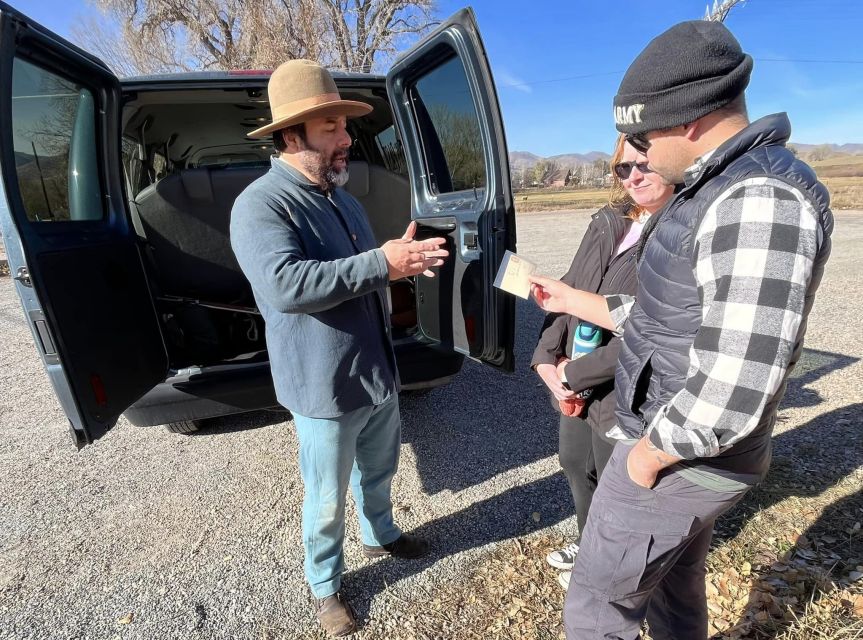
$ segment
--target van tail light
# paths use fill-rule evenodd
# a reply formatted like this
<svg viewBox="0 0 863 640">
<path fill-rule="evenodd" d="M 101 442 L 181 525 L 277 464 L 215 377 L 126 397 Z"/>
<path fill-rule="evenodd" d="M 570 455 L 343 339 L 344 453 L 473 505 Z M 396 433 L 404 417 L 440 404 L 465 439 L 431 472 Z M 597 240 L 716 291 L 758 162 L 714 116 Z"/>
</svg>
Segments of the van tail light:
<svg viewBox="0 0 863 640">
<path fill-rule="evenodd" d="M 470 315 L 465 317 L 465 331 L 468 341 L 471 345 L 475 342 L 476 338 L 476 319 L 474 315 Z"/>
<path fill-rule="evenodd" d="M 108 401 L 106 392 L 101 377 L 97 374 L 91 374 L 90 379 L 91 388 L 93 390 L 96 402 L 101 407 L 106 407 Z"/>
</svg>

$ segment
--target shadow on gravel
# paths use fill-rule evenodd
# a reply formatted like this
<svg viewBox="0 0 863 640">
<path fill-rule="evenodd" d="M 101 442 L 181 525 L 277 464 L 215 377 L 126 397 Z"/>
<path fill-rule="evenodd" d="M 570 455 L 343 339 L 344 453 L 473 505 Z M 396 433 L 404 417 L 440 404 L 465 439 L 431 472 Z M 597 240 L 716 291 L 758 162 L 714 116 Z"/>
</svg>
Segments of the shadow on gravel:
<svg viewBox="0 0 863 640">
<path fill-rule="evenodd" d="M 836 353 L 804 348 L 801 357 L 794 370 L 789 380 L 786 394 L 781 405 L 782 408 L 794 408 L 815 406 L 823 401 L 818 391 L 807 387 L 822 377 L 834 371 L 846 368 L 859 360 L 858 358 Z"/>
<path fill-rule="evenodd" d="M 859 435 L 859 426 L 863 420 L 863 403 L 846 406 L 821 415 L 794 429 L 774 436 L 770 470 L 764 481 L 754 489 L 733 509 L 718 521 L 714 543 L 735 537 L 754 514 L 790 496 L 809 497 L 818 495 L 847 476 L 863 463 L 863 440 Z M 814 406 L 823 401 L 818 393 L 806 386 L 827 374 L 858 362 L 858 358 L 829 352 L 805 349 L 789 381 L 782 408 Z M 784 416 L 778 415 L 778 421 L 783 420 Z"/>
<path fill-rule="evenodd" d="M 860 426 L 863 422 L 863 403 L 857 403 L 823 414 L 794 430 L 775 436 L 773 464 L 764 483 L 752 491 L 730 512 L 718 521 L 714 544 L 735 537 L 754 514 L 791 496 L 807 498 L 820 495 L 863 465 L 863 441 L 860 437 Z M 863 510 L 863 489 L 829 505 L 780 560 L 790 565 L 795 558 L 801 558 L 809 576 L 802 568 L 797 579 L 806 586 L 807 592 L 801 595 L 803 601 L 816 602 L 823 596 L 823 592 L 809 591 L 817 587 L 829 592 L 832 582 L 839 580 L 861 562 L 863 555 L 863 535 L 852 531 Z M 779 611 L 764 619 L 771 596 L 763 595 L 768 588 L 752 590 L 743 616 L 735 625 L 746 637 L 757 628 L 757 638 L 777 638 L 793 621 Z M 784 564 L 771 576 L 771 566 L 752 566 L 757 571 L 787 589 Z M 826 561 L 822 568 L 813 572 L 805 563 Z M 760 611 L 762 620 L 755 617 Z"/>
<path fill-rule="evenodd" d="M 562 471 L 542 479 L 515 487 L 496 496 L 476 503 L 465 509 L 417 528 L 411 532 L 430 539 L 433 548 L 429 556 L 415 560 L 398 560 L 387 558 L 373 562 L 347 574 L 344 581 L 344 589 L 359 618 L 367 617 L 372 599 L 389 585 L 421 572 L 443 559 L 462 551 L 513 538 L 556 524 L 571 513 L 571 499 L 568 486 Z M 538 523 L 532 517 L 534 510 L 541 515 Z"/>
<path fill-rule="evenodd" d="M 277 424 L 291 420 L 291 413 L 284 409 L 274 409 L 257 411 L 200 420 L 199 431 L 182 435 L 190 437 L 199 437 L 212 436 L 243 431 Z"/>
<path fill-rule="evenodd" d="M 528 368 L 544 314 L 531 302 L 519 301 L 517 308 L 516 349 L 516 372 L 505 374 L 487 366 L 467 361 L 462 371 L 451 384 L 422 394 L 402 396 L 402 442 L 411 444 L 416 454 L 418 472 L 426 492 L 432 494 L 447 490 L 458 491 L 485 481 L 507 471 L 556 454 L 558 441 L 557 431 L 558 417 L 550 405 L 549 396 L 537 375 Z"/>
<path fill-rule="evenodd" d="M 764 482 L 749 492 L 743 500 L 717 522 L 714 544 L 737 536 L 750 518 L 760 511 L 792 496 L 807 498 L 818 496 L 856 470 L 863 462 L 863 440 L 860 436 L 860 426 L 863 421 L 863 403 L 856 403 L 821 415 L 795 429 L 773 437 L 773 457 L 770 469 Z"/>
</svg>

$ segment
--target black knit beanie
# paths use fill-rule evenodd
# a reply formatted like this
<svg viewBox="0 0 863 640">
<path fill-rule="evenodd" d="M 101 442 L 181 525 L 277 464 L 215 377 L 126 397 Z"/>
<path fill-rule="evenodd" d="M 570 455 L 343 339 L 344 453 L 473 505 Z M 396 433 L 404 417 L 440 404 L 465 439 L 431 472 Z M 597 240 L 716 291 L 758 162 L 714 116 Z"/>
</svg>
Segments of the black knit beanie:
<svg viewBox="0 0 863 640">
<path fill-rule="evenodd" d="M 727 104 L 743 92 L 748 84 L 753 64 L 752 58 L 743 52 L 738 42 L 727 28 L 720 22 L 698 20 L 679 23 L 653 39 L 629 67 L 614 99 L 614 113 L 617 131 L 627 134 L 636 134 L 665 129 L 692 122 Z"/>
</svg>

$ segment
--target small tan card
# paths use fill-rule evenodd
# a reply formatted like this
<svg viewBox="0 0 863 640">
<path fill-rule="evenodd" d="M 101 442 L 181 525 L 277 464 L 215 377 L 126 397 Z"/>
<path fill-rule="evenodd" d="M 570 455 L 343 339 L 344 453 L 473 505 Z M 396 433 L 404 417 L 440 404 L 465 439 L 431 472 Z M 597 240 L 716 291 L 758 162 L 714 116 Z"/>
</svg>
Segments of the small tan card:
<svg viewBox="0 0 863 640">
<path fill-rule="evenodd" d="M 530 294 L 530 283 L 527 278 L 537 271 L 537 265 L 507 250 L 502 261 L 493 286 L 527 300 Z"/>
</svg>

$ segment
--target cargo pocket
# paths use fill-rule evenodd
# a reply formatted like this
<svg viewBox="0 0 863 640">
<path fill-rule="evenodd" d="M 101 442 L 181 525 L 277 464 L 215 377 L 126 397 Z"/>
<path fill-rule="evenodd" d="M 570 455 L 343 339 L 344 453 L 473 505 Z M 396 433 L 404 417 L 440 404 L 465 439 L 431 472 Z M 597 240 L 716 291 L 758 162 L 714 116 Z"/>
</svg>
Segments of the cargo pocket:
<svg viewBox="0 0 863 640">
<path fill-rule="evenodd" d="M 579 561 L 586 560 L 584 578 L 593 590 L 607 594 L 608 600 L 626 607 L 636 607 L 645 594 L 650 591 L 664 572 L 663 567 L 673 552 L 688 535 L 695 519 L 692 515 L 658 510 L 650 507 L 639 506 L 603 497 L 594 501 L 591 507 L 592 533 L 579 553 Z"/>
</svg>

